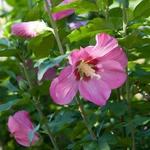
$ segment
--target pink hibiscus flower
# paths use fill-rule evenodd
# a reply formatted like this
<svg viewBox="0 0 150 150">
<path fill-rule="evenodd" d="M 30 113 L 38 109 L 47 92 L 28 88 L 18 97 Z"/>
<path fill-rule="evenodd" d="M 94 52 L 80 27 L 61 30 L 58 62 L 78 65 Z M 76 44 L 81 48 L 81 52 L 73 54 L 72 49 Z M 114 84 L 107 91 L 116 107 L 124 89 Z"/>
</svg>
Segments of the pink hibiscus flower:
<svg viewBox="0 0 150 150">
<path fill-rule="evenodd" d="M 11 28 L 12 34 L 18 36 L 25 38 L 30 38 L 35 37 L 40 34 L 44 32 L 46 30 L 50 30 L 50 28 L 48 28 L 46 24 L 42 21 L 28 21 L 30 22 L 25 22 L 17 23 L 13 24 Z"/>
<path fill-rule="evenodd" d="M 127 58 L 121 47 L 118 44 L 117 40 L 113 37 L 105 33 L 96 35 L 96 46 L 89 46 L 84 48 L 80 48 L 80 50 L 75 50 L 70 54 L 69 59 L 69 66 L 65 67 L 61 72 L 59 76 L 52 81 L 50 88 L 50 94 L 54 102 L 61 105 L 68 104 L 72 101 L 77 92 L 79 91 L 81 96 L 86 100 L 91 102 L 97 105 L 101 106 L 105 105 L 111 93 L 111 90 L 119 87 L 125 82 L 126 78 L 125 68 L 127 64 Z"/>
<path fill-rule="evenodd" d="M 8 122 L 8 126 L 9 130 L 16 140 L 17 142 L 18 143 L 23 146 L 28 147 L 32 145 L 37 141 L 39 140 L 39 137 L 37 133 L 35 134 L 34 135 L 32 143 L 30 143 L 29 138 L 29 133 L 33 131 L 34 127 L 31 120 L 30 121 L 29 113 L 25 111 L 19 111 L 14 114 L 14 115 L 9 117 Z"/>
<path fill-rule="evenodd" d="M 52 16 L 55 21 L 58 20 L 63 19 L 63 18 L 68 16 L 74 13 L 74 9 L 69 9 L 65 10 L 58 12 L 52 14 Z M 77 0 L 64 0 L 64 1 L 59 4 L 59 5 L 63 5 L 71 3 L 72 2 Z"/>
</svg>

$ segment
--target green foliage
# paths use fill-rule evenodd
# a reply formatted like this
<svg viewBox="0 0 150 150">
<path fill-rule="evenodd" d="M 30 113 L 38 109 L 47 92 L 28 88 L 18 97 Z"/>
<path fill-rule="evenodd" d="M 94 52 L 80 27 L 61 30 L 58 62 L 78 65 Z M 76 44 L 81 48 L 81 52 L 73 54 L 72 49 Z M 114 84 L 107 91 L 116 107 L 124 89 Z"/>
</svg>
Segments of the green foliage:
<svg viewBox="0 0 150 150">
<path fill-rule="evenodd" d="M 29 47 L 27 48 L 31 49 L 37 58 L 42 58 L 47 56 L 50 55 L 50 52 L 52 48 L 53 48 L 55 43 L 53 35 L 51 32 L 47 32 L 45 33 L 44 33 L 30 40 L 29 45 Z"/>
<path fill-rule="evenodd" d="M 0 107 L 0 112 L 2 112 L 8 110 L 19 101 L 17 100 L 12 100 L 14 101 L 10 101 L 4 104 L 1 104 Z"/>
<path fill-rule="evenodd" d="M 0 6 L 0 91 L 0 138 L 0 146 L 5 150 L 23 150 L 24 148 L 16 143 L 8 133 L 7 124 L 8 117 L 17 111 L 21 110 L 25 110 L 29 111 L 33 122 L 38 125 L 34 128 L 33 132 L 30 132 L 28 137 L 31 143 L 36 130 L 40 135 L 40 141 L 30 149 L 37 150 L 43 150 L 54 149 L 48 138 L 47 132 L 43 126 L 45 119 L 42 120 L 31 100 L 33 96 L 42 104 L 41 109 L 48 120 L 48 124 L 61 150 L 121 150 L 126 149 L 131 150 L 134 137 L 137 150 L 149 150 L 150 145 L 149 141 L 150 137 L 150 131 L 149 127 L 150 123 L 150 94 L 150 57 L 149 53 L 150 47 L 150 0 L 79 0 L 63 6 L 58 5 L 62 0 L 53 1 L 53 6 L 52 11 L 57 12 L 68 9 L 75 9 L 75 14 L 56 22 L 65 53 L 60 55 L 54 32 L 47 31 L 31 39 L 26 39 L 20 38 L 11 34 L 11 27 L 12 23 L 21 21 L 44 20 L 48 26 L 51 26 L 48 16 L 45 11 L 44 1 L 38 0 L 3 0 L 12 8 L 7 8 Z M 49 94 L 49 87 L 52 82 L 42 79 L 47 70 L 56 66 L 58 74 L 68 62 L 66 58 L 71 51 L 80 47 L 91 45 L 95 44 L 95 34 L 104 32 L 108 33 L 117 38 L 121 47 L 125 50 L 128 57 L 128 93 L 126 93 L 127 86 L 125 85 L 118 89 L 113 91 L 105 107 L 100 107 L 96 106 L 89 102 L 85 101 L 82 102 L 87 118 L 88 124 L 96 135 L 98 140 L 93 141 L 84 123 L 77 104 L 75 100 L 69 105 L 61 106 L 55 104 L 52 100 Z M 68 27 L 68 23 L 76 21 L 87 21 L 87 24 L 77 29 L 72 30 Z M 127 15 L 127 23 L 126 36 L 123 32 L 123 19 L 124 15 L 122 9 L 124 4 Z M 26 77 L 25 70 L 29 75 L 33 88 L 31 89 Z"/>
<path fill-rule="evenodd" d="M 37 73 L 38 77 L 38 80 L 41 80 L 43 76 L 47 70 L 56 66 L 60 64 L 58 63 L 61 63 L 61 61 L 64 61 L 62 60 L 68 56 L 67 54 L 64 55 L 62 55 L 55 58 L 50 58 L 42 60 L 44 61 L 41 60 L 35 64 L 35 67 L 38 67 L 38 75 Z"/>
<path fill-rule="evenodd" d="M 134 16 L 137 18 L 142 17 L 146 17 L 150 16 L 150 0 L 142 0 L 136 7 L 134 11 Z"/>
</svg>

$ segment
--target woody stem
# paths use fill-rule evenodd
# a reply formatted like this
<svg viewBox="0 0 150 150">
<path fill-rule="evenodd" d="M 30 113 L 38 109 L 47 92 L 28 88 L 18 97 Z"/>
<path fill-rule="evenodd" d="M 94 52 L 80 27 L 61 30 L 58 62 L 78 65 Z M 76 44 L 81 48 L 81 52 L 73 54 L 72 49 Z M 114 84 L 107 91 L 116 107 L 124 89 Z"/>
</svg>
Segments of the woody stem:
<svg viewBox="0 0 150 150">
<path fill-rule="evenodd" d="M 79 110 L 85 125 L 90 134 L 92 139 L 95 140 L 96 140 L 96 136 L 91 128 L 88 124 L 88 122 L 87 117 L 82 104 L 81 105 L 80 99 L 76 98 L 76 101 L 79 107 Z"/>
<path fill-rule="evenodd" d="M 44 121 L 44 125 L 50 139 L 54 147 L 54 150 L 59 150 L 59 149 L 55 140 L 55 139 L 52 134 L 48 124 L 47 122 L 47 118 L 45 116 L 42 111 L 41 106 L 39 99 L 37 99 L 34 95 L 32 100 L 33 102 L 33 103 L 39 114 L 41 118 L 41 121 L 42 119 Z M 32 82 L 29 76 L 28 72 L 24 63 L 23 61 L 22 64 L 22 65 L 25 77 L 29 85 L 30 90 L 34 89 L 33 88 Z"/>
<path fill-rule="evenodd" d="M 123 10 L 122 8 L 123 16 L 123 36 L 125 37 L 127 34 L 127 25 L 128 21 L 127 12 L 128 1 L 126 0 L 123 2 Z M 129 77 L 128 77 L 125 85 L 126 91 L 126 96 L 125 100 L 126 99 L 128 104 L 129 112 L 130 117 L 132 117 L 131 105 L 131 101 L 130 98 L 131 98 L 129 94 L 130 93 L 129 88 L 130 88 L 129 85 Z M 131 130 L 132 128 L 131 132 L 132 144 L 132 150 L 136 150 L 135 140 L 135 136 L 133 124 L 131 122 Z M 127 65 L 126 71 L 128 72 L 128 67 Z M 126 50 L 127 55 L 128 55 L 128 51 Z"/>
<path fill-rule="evenodd" d="M 51 25 L 54 31 L 54 34 L 58 47 L 61 54 L 64 54 L 64 52 L 63 48 L 59 35 L 57 26 L 54 20 L 53 19 L 52 15 L 51 8 L 50 4 L 48 0 L 45 0 L 45 4 L 46 8 L 49 18 Z"/>
</svg>

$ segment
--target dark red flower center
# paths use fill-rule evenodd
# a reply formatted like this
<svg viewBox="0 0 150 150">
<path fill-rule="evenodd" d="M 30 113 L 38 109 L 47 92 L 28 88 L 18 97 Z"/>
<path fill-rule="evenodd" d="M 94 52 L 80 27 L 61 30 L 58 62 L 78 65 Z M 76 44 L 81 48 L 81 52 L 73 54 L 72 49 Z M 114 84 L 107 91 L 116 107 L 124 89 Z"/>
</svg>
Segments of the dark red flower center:
<svg viewBox="0 0 150 150">
<path fill-rule="evenodd" d="M 94 77 L 99 78 L 101 77 L 99 76 L 101 75 L 97 74 L 97 70 L 98 70 L 96 66 L 96 64 L 99 62 L 95 59 L 90 59 L 86 60 L 81 60 L 76 63 L 76 67 L 75 72 L 74 71 L 77 80 L 83 80 L 81 79 L 87 80 Z"/>
</svg>

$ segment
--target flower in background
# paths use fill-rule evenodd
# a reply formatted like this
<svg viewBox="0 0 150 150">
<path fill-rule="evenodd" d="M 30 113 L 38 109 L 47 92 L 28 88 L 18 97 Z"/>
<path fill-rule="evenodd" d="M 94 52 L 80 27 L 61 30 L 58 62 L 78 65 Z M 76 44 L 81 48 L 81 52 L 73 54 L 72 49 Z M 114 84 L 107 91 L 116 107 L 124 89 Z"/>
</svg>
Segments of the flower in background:
<svg viewBox="0 0 150 150">
<path fill-rule="evenodd" d="M 74 9 L 69 9 L 65 10 L 58 12 L 52 14 L 52 16 L 55 21 L 58 20 L 63 19 L 63 18 L 68 16 L 74 13 Z M 59 4 L 59 5 L 63 5 L 71 3 L 72 2 L 77 0 L 64 0 L 64 1 Z"/>
<path fill-rule="evenodd" d="M 42 21 L 31 21 L 29 22 L 25 22 L 17 23 L 13 24 L 11 30 L 13 35 L 19 36 L 25 38 L 30 38 L 35 37 L 40 34 L 47 30 L 50 30 L 50 28 L 48 28 L 46 24 Z"/>
<path fill-rule="evenodd" d="M 42 80 L 51 80 L 55 78 L 56 76 L 56 68 L 52 67 L 54 68 L 49 68 L 44 74 Z"/>
<path fill-rule="evenodd" d="M 37 133 L 34 133 L 34 136 L 32 142 L 30 142 L 29 137 L 29 133 L 34 131 L 34 127 L 31 120 L 30 121 L 29 113 L 25 111 L 19 111 L 14 114 L 14 115 L 9 117 L 8 122 L 8 127 L 10 132 L 15 139 L 16 139 L 17 143 L 18 143 L 23 146 L 28 147 L 34 144 L 39 140 L 39 137 Z"/>
<path fill-rule="evenodd" d="M 50 88 L 50 94 L 54 102 L 61 105 L 68 104 L 73 100 L 73 98 L 79 90 L 80 94 L 84 99 L 93 103 L 97 105 L 101 106 L 105 105 L 111 93 L 111 90 L 119 87 L 125 82 L 126 78 L 125 68 L 127 64 L 127 58 L 121 47 L 118 44 L 117 40 L 113 37 L 104 33 L 96 35 L 96 46 L 89 46 L 84 48 L 80 48 L 80 50 L 74 50 L 69 56 L 69 66 L 65 67 L 61 72 L 59 76 L 52 81 Z"/>
<path fill-rule="evenodd" d="M 72 22 L 68 24 L 71 30 L 80 28 L 82 26 L 86 25 L 88 21 L 75 21 L 77 22 Z"/>
</svg>

